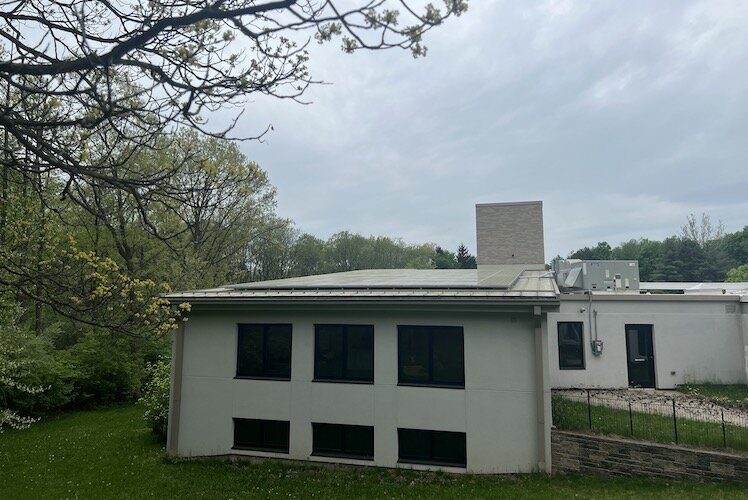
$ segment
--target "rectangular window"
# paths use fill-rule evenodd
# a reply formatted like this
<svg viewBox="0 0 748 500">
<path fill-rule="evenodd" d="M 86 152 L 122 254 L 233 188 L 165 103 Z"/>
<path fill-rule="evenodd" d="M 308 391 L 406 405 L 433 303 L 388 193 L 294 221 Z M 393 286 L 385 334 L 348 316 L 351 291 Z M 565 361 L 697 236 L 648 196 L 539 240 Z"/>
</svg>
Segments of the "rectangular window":
<svg viewBox="0 0 748 500">
<path fill-rule="evenodd" d="M 464 343 L 462 327 L 429 326 L 400 326 L 398 328 L 398 377 L 400 385 L 415 385 L 449 387 L 464 387 Z"/>
<path fill-rule="evenodd" d="M 237 377 L 278 379 L 287 380 L 291 379 L 291 348 L 292 328 L 291 324 L 239 324 L 238 333 L 237 366 L 236 373 Z"/>
<path fill-rule="evenodd" d="M 374 456 L 374 428 L 370 426 L 346 425 L 333 424 L 313 423 L 313 455 L 321 456 L 351 458 L 372 460 Z"/>
<path fill-rule="evenodd" d="M 236 449 L 266 451 L 285 453 L 289 453 L 289 435 L 290 425 L 288 421 L 281 421 L 252 419 L 234 418 L 234 443 L 233 447 Z"/>
<path fill-rule="evenodd" d="M 583 322 L 558 322 L 558 339 L 559 365 L 560 369 L 585 369 L 584 349 Z"/>
<path fill-rule="evenodd" d="M 432 465 L 444 465 L 462 467 L 466 467 L 466 434 L 459 432 L 436 431 L 398 428 L 399 462 Z"/>
<path fill-rule="evenodd" d="M 322 381 L 343 381 L 374 382 L 374 327 L 370 325 L 315 325 L 315 380 Z"/>
</svg>

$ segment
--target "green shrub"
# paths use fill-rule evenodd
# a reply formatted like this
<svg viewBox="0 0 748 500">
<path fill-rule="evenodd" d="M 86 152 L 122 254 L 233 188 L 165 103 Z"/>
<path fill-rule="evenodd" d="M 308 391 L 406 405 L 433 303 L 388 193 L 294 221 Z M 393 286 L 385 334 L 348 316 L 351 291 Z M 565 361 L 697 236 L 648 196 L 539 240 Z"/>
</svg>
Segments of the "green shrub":
<svg viewBox="0 0 748 500">
<path fill-rule="evenodd" d="M 49 340 L 44 336 L 36 336 L 28 332 L 20 332 L 15 337 L 14 342 L 23 348 L 23 356 L 27 360 L 18 374 L 18 379 L 25 387 L 39 387 L 45 390 L 32 392 L 14 389 L 8 390 L 6 394 L 6 400 L 9 407 L 26 415 L 38 417 L 68 406 L 73 396 L 74 386 L 77 376 L 76 371 L 67 352 L 55 350 Z"/>
<path fill-rule="evenodd" d="M 158 435 L 162 440 L 166 440 L 169 406 L 170 382 L 170 363 L 166 358 L 161 358 L 156 362 L 148 365 L 147 370 L 149 377 L 144 389 L 144 394 L 139 401 L 145 408 L 144 417 L 151 427 L 154 433 Z"/>
<path fill-rule="evenodd" d="M 108 405 L 120 401 L 134 400 L 144 373 L 143 363 L 128 352 L 125 340 L 105 333 L 93 332 L 86 335 L 68 350 L 76 373 L 72 405 L 79 407 L 95 407 Z"/>
</svg>

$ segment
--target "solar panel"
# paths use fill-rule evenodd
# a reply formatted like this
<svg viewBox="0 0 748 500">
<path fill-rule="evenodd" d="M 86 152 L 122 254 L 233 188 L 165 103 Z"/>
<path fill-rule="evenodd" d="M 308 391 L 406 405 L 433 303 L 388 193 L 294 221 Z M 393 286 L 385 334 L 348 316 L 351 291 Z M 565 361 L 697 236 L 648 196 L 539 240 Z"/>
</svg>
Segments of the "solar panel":
<svg viewBox="0 0 748 500">
<path fill-rule="evenodd" d="M 238 289 L 281 289 L 314 288 L 318 289 L 331 288 L 485 288 L 505 289 L 511 287 L 525 268 L 525 266 L 510 265 L 512 266 L 494 266 L 478 269 L 427 270 L 405 269 L 362 270 L 256 282 L 229 285 L 225 288 Z"/>
</svg>

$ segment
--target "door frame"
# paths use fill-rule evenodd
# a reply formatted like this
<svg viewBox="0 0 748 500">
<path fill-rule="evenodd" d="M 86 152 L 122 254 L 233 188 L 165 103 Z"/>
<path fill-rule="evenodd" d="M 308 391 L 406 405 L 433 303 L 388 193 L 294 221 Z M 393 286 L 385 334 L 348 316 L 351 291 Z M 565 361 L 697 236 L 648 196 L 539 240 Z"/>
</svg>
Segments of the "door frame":
<svg viewBox="0 0 748 500">
<path fill-rule="evenodd" d="M 637 386 L 643 388 L 657 388 L 656 362 L 654 335 L 654 324 L 650 323 L 626 323 L 624 326 L 626 353 L 627 379 L 628 387 L 632 387 L 631 372 L 631 362 L 629 358 L 629 329 L 635 329 L 639 332 L 638 327 L 648 327 L 650 331 L 651 355 L 651 359 L 647 359 L 647 365 L 650 373 L 649 380 L 651 380 L 651 385 L 641 386 Z"/>
</svg>

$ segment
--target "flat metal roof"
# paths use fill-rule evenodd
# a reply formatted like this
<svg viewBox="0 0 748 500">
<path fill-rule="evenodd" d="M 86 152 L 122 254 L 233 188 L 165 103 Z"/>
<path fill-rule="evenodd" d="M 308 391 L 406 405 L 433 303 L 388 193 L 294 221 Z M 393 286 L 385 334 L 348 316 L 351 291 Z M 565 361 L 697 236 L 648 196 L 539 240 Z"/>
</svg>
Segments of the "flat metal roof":
<svg viewBox="0 0 748 500">
<path fill-rule="evenodd" d="M 649 291 L 675 291 L 682 292 L 686 294 L 727 294 L 748 295 L 748 282 L 640 282 L 640 290 Z"/>
<path fill-rule="evenodd" d="M 558 301 L 558 290 L 554 281 L 547 271 L 525 271 L 518 274 L 514 271 L 498 274 L 494 268 L 493 274 L 484 275 L 476 270 L 411 270 L 398 277 L 396 270 L 357 271 L 232 285 L 210 289 L 177 292 L 166 294 L 166 298 L 173 302 L 219 303 L 226 302 L 288 300 L 382 300 L 386 299 L 403 300 L 442 300 L 537 301 Z M 513 275 L 511 285 L 507 285 L 509 275 Z"/>
<path fill-rule="evenodd" d="M 430 269 L 426 270 L 412 269 L 389 269 L 361 270 L 283 279 L 227 285 L 223 288 L 242 290 L 247 289 L 297 289 L 306 288 L 321 289 L 344 288 L 370 289 L 377 288 L 486 288 L 509 289 L 526 269 L 525 265 L 508 265 L 479 269 Z"/>
</svg>

